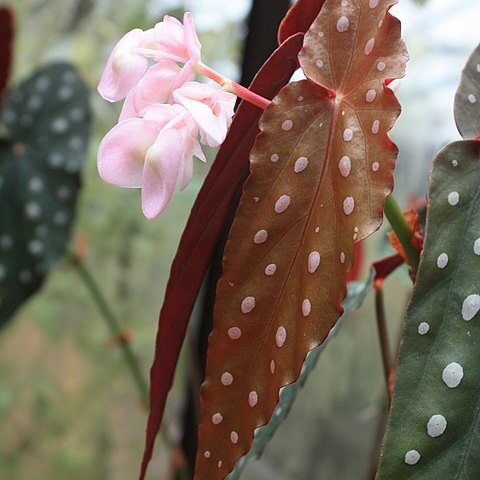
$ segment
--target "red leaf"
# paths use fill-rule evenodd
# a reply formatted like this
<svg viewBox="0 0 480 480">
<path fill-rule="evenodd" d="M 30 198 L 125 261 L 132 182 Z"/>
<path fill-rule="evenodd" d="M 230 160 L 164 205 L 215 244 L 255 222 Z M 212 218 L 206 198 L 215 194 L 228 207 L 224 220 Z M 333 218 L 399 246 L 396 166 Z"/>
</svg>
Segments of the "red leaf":
<svg viewBox="0 0 480 480">
<path fill-rule="evenodd" d="M 0 7 L 0 101 L 7 86 L 12 60 L 12 46 L 14 33 L 13 20 L 13 12 L 7 7 Z"/>
<path fill-rule="evenodd" d="M 201 418 L 195 480 L 221 480 L 232 470 L 237 460 L 249 450 L 255 430 L 269 420 L 277 403 L 280 388 L 297 380 L 307 352 L 321 344 L 342 313 L 341 303 L 346 293 L 346 274 L 352 263 L 354 241 L 366 238 L 381 225 L 386 197 L 393 188 L 393 170 L 398 151 L 387 135 L 399 114 L 400 107 L 392 91 L 385 86 L 389 79 L 403 76 L 408 55 L 400 38 L 400 22 L 387 12 L 391 0 L 349 1 L 327 0 L 306 35 L 299 59 L 308 79 L 285 86 L 265 111 L 260 121 L 261 132 L 251 153 L 251 174 L 244 186 L 244 191 L 225 249 L 223 275 L 218 283 L 213 328 L 209 341 L 206 379 L 201 390 Z"/>
<path fill-rule="evenodd" d="M 295 34 L 300 32 L 305 34 L 319 13 L 326 0 L 297 0 L 295 4 L 290 9 L 280 25 L 278 35 L 279 44 L 283 43 L 286 39 Z"/>
<path fill-rule="evenodd" d="M 373 267 L 375 272 L 374 283 L 374 287 L 377 288 L 381 287 L 385 279 L 395 270 L 404 263 L 404 260 L 400 254 L 396 254 L 388 257 L 373 263 Z"/>
<path fill-rule="evenodd" d="M 151 369 L 150 410 L 147 427 L 146 442 L 140 477 L 143 480 L 150 459 L 163 414 L 167 394 L 171 387 L 175 368 L 192 309 L 210 260 L 236 192 L 243 183 L 248 173 L 248 156 L 259 131 L 258 120 L 262 111 L 244 101 L 238 109 L 226 140 L 221 147 L 194 205 L 173 263 L 159 320 L 154 362 Z M 302 44 L 303 34 L 298 34 L 280 46 L 267 61 L 252 82 L 251 89 L 266 98 L 272 98 L 290 78 L 297 65 L 297 56 Z"/>
<path fill-rule="evenodd" d="M 356 242 L 354 246 L 354 252 L 353 256 L 354 260 L 352 267 L 349 271 L 347 275 L 346 282 L 349 282 L 358 280 L 360 275 L 363 264 L 364 256 L 364 247 L 363 242 Z"/>
</svg>

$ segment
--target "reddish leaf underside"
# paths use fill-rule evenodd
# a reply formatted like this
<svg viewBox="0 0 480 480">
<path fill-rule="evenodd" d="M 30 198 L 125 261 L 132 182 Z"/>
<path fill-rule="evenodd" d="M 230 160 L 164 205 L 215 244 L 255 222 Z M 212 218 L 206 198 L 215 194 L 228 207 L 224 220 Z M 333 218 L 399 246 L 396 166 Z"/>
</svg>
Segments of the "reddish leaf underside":
<svg viewBox="0 0 480 480">
<path fill-rule="evenodd" d="M 13 15 L 10 9 L 6 7 L 0 7 L 0 102 L 3 96 L 3 93 L 7 86 L 12 60 L 12 47 L 14 31 L 13 28 Z"/>
<path fill-rule="evenodd" d="M 326 0 L 297 0 L 287 13 L 280 25 L 278 33 L 278 38 L 279 44 L 283 43 L 289 37 L 299 32 L 306 33 L 315 19 L 318 15 L 325 1 Z"/>
<path fill-rule="evenodd" d="M 143 479 L 150 459 L 163 414 L 167 394 L 171 387 L 175 368 L 193 307 L 208 265 L 236 193 L 248 174 L 248 156 L 259 130 L 257 123 L 262 111 L 244 101 L 237 111 L 228 135 L 222 146 L 198 196 L 189 218 L 173 263 L 159 320 L 154 362 L 151 369 L 150 410 L 147 427 L 145 450 L 140 478 Z M 297 65 L 297 56 L 302 44 L 303 34 L 297 34 L 280 46 L 265 64 L 252 83 L 251 89 L 267 98 L 272 98 L 288 81 Z"/>
<path fill-rule="evenodd" d="M 309 79 L 285 86 L 263 114 L 260 123 L 261 131 L 251 155 L 251 169 L 225 251 L 223 275 L 218 284 L 213 329 L 209 339 L 206 380 L 201 391 L 202 412 L 195 479 L 222 480 L 233 468 L 237 460 L 249 450 L 255 429 L 268 421 L 278 400 L 279 389 L 297 379 L 307 352 L 322 343 L 342 313 L 341 304 L 346 292 L 345 277 L 352 263 L 354 241 L 367 237 L 381 225 L 385 198 L 393 188 L 393 170 L 398 151 L 387 135 L 399 114 L 400 107 L 392 91 L 385 86 L 389 79 L 403 76 L 407 54 L 400 36 L 400 22 L 388 13 L 389 0 L 340 1 L 328 0 L 306 35 L 299 61 Z"/>
</svg>

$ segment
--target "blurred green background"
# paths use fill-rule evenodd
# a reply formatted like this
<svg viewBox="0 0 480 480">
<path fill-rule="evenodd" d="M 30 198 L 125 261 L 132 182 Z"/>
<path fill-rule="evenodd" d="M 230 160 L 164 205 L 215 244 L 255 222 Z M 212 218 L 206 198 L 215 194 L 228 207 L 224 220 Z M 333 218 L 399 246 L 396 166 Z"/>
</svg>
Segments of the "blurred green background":
<svg viewBox="0 0 480 480">
<path fill-rule="evenodd" d="M 91 89 L 94 114 L 94 131 L 85 168 L 74 236 L 87 246 L 85 260 L 112 304 L 125 329 L 133 332 L 132 345 L 146 376 L 152 360 L 157 319 L 172 258 L 193 201 L 209 166 L 197 161 L 194 182 L 181 194 L 176 194 L 167 211 L 152 223 L 142 217 L 137 191 L 115 188 L 102 183 L 97 176 L 95 158 L 100 139 L 114 125 L 120 108 L 100 100 L 95 89 L 107 56 L 116 41 L 127 31 L 135 27 L 147 29 L 168 13 L 181 15 L 183 7 L 195 12 L 205 63 L 237 79 L 242 44 L 245 33 L 244 20 L 251 3 L 247 0 L 222 1 L 42 0 L 11 0 L 2 3 L 15 9 L 16 31 L 13 84 L 51 60 L 68 60 L 76 66 Z M 0 333 L 0 478 L 15 480 L 131 480 L 136 478 L 144 441 L 145 415 L 118 348 L 114 346 L 94 305 L 73 268 L 64 262 L 50 275 L 41 292 L 24 306 L 10 325 Z M 262 460 L 246 467 L 245 480 L 296 479 L 356 480 L 368 477 L 379 418 L 385 405 L 383 381 L 371 297 L 362 309 L 351 316 L 340 334 L 327 348 L 319 365 Z M 412 58 L 409 75 L 398 90 L 404 109 L 393 136 L 401 148 L 397 180 L 397 197 L 405 203 L 409 195 L 424 195 L 431 157 L 444 143 L 456 138 L 452 113 L 453 96 L 463 63 L 479 39 L 474 19 L 480 16 L 478 1 L 430 1 L 423 8 L 404 0 L 393 11 L 403 20 L 405 36 Z M 393 352 L 409 293 L 409 278 L 402 272 L 386 283 Z M 183 406 L 184 354 L 174 390 L 167 405 L 166 422 L 173 439 L 180 435 L 179 419 Z M 147 478 L 169 480 L 171 464 L 169 452 L 159 444 Z M 368 242 L 368 259 L 378 258 L 389 253 L 383 231 Z"/>
</svg>

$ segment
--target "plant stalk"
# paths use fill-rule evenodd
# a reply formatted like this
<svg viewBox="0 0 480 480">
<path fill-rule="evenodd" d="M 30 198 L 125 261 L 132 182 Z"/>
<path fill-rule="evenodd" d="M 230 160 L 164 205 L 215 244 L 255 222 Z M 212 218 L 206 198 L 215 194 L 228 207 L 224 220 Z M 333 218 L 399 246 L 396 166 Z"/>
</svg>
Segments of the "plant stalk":
<svg viewBox="0 0 480 480">
<path fill-rule="evenodd" d="M 385 208 L 385 215 L 398 238 L 403 248 L 413 271 L 416 272 L 419 264 L 420 254 L 417 249 L 413 246 L 412 239 L 412 232 L 407 222 L 399 205 L 393 195 L 387 197 Z"/>
</svg>

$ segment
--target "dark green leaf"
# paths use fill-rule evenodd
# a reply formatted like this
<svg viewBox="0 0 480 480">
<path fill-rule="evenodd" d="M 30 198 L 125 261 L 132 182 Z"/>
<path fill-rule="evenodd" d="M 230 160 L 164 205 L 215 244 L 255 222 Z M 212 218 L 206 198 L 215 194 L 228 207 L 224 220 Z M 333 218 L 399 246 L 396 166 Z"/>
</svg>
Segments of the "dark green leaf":
<svg viewBox="0 0 480 480">
<path fill-rule="evenodd" d="M 474 51 L 470 57 L 462 73 L 461 82 L 456 94 L 455 101 L 455 119 L 459 131 L 464 139 L 473 139 L 480 136 L 480 44 Z"/>
<path fill-rule="evenodd" d="M 429 205 L 424 252 L 419 268 L 413 295 L 408 309 L 403 344 L 400 356 L 392 412 L 379 469 L 378 480 L 455 480 L 480 478 L 480 313 L 480 153 L 480 142 L 462 141 L 447 146 L 434 161 L 429 197 Z"/>
<path fill-rule="evenodd" d="M 69 240 L 80 183 L 80 171 L 85 157 L 90 127 L 90 113 L 87 89 L 74 69 L 67 64 L 56 64 L 45 68 L 23 83 L 5 99 L 1 122 L 6 133 L 0 144 L 0 327 L 4 324 L 21 304 L 37 291 L 46 275 L 52 267 L 63 255 Z"/>
</svg>

